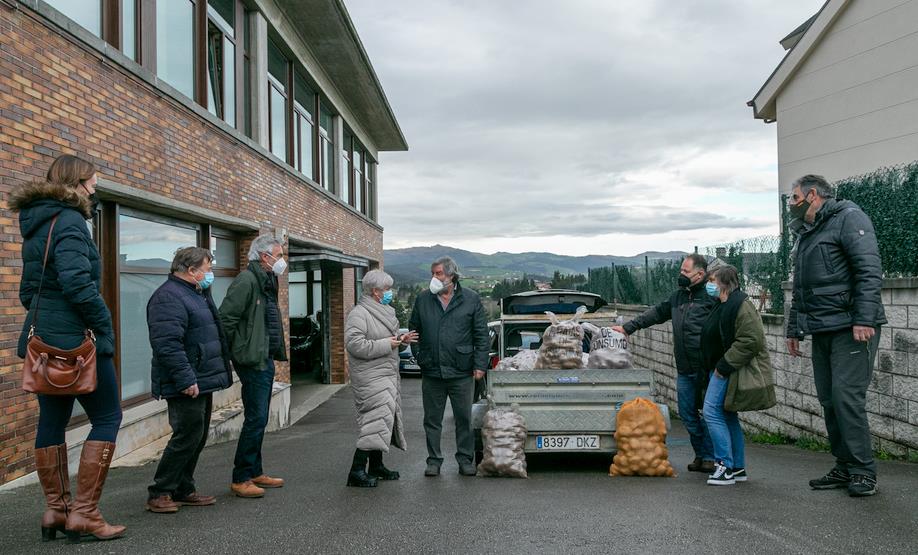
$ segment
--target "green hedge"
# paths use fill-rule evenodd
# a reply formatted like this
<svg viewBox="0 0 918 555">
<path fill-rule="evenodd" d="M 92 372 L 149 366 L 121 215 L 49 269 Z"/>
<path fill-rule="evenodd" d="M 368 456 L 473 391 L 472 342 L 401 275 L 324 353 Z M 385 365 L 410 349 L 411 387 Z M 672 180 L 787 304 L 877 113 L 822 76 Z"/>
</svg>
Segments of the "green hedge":
<svg viewBox="0 0 918 555">
<path fill-rule="evenodd" d="M 911 164 L 880 169 L 869 174 L 843 179 L 835 183 L 837 198 L 853 201 L 860 206 L 871 219 L 876 231 L 885 276 L 892 277 L 918 276 L 918 161 Z"/>
</svg>

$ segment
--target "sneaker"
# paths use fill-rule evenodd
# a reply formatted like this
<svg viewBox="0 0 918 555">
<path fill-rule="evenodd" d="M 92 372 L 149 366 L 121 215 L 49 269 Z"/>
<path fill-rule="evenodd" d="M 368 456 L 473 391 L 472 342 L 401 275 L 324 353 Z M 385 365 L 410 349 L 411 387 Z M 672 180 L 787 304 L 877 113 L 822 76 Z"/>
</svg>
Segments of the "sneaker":
<svg viewBox="0 0 918 555">
<path fill-rule="evenodd" d="M 850 482 L 847 487 L 849 495 L 852 497 L 863 497 L 875 495 L 878 491 L 876 478 L 870 476 L 857 474 L 852 476 Z"/>
<path fill-rule="evenodd" d="M 748 480 L 745 468 L 735 468 L 731 471 L 735 482 L 744 482 Z"/>
<path fill-rule="evenodd" d="M 428 463 L 424 473 L 424 475 L 428 477 L 432 477 L 439 476 L 440 472 L 440 465 L 433 463 Z"/>
<path fill-rule="evenodd" d="M 848 486 L 852 479 L 847 471 L 843 471 L 837 468 L 833 468 L 832 470 L 822 477 L 809 481 L 809 485 L 812 489 L 819 490 L 843 488 Z"/>
<path fill-rule="evenodd" d="M 715 465 L 714 461 L 710 460 L 704 460 L 697 456 L 687 467 L 690 472 L 702 472 L 708 474 L 713 473 L 715 469 Z"/>
<path fill-rule="evenodd" d="M 707 481 L 707 485 L 731 485 L 735 484 L 735 480 L 731 472 L 725 466 L 718 463 L 715 467 L 714 473 L 710 475 Z"/>
</svg>

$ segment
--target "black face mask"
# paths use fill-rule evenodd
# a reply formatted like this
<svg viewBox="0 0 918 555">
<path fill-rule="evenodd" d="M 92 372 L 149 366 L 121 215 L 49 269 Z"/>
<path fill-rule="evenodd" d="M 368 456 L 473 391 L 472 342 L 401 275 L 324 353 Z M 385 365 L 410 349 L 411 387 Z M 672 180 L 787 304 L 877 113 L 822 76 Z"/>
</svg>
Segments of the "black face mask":
<svg viewBox="0 0 918 555">
<path fill-rule="evenodd" d="M 90 214 L 91 214 L 90 218 L 94 217 L 98 211 L 100 202 L 95 192 L 94 194 L 89 195 L 88 198 L 91 204 L 91 210 Z"/>
<path fill-rule="evenodd" d="M 691 280 L 687 276 L 683 275 L 680 274 L 678 278 L 678 286 L 682 288 L 687 288 L 691 286 Z"/>
</svg>

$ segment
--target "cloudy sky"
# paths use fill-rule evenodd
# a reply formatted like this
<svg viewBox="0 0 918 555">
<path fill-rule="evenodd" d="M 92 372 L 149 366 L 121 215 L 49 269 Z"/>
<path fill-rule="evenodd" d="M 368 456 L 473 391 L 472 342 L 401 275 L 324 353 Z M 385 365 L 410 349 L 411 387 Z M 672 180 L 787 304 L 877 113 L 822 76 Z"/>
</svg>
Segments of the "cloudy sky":
<svg viewBox="0 0 918 555">
<path fill-rule="evenodd" d="M 747 104 L 785 53 L 777 41 L 818 10 L 823 0 L 504 0 L 345 0 L 350 13 L 407 138 L 409 152 L 380 154 L 380 216 L 387 249 L 441 243 L 486 253 L 540 251 L 571 255 L 598 254 L 632 255 L 647 250 L 687 250 L 777 232 L 777 179 L 775 127 L 753 119 Z"/>
</svg>

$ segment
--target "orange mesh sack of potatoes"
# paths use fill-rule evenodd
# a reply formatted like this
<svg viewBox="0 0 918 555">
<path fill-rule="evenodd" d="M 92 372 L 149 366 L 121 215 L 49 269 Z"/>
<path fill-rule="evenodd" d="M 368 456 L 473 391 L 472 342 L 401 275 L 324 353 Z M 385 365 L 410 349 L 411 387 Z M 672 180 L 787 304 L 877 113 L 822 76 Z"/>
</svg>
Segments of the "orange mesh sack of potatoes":
<svg viewBox="0 0 918 555">
<path fill-rule="evenodd" d="M 640 397 L 623 404 L 617 415 L 615 437 L 617 448 L 610 470 L 610 476 L 656 476 L 673 477 L 675 474 L 668 460 L 668 451 L 665 444 L 666 432 L 665 421 L 661 412 L 654 402 Z"/>
</svg>

